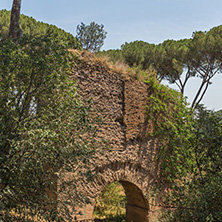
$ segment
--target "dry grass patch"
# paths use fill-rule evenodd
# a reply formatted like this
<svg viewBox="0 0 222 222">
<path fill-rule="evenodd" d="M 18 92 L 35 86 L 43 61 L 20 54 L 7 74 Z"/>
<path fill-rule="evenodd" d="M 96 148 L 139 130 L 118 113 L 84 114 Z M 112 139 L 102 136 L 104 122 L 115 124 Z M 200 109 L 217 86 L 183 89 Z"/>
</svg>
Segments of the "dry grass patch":
<svg viewBox="0 0 222 222">
<path fill-rule="evenodd" d="M 136 79 L 143 82 L 148 80 L 153 77 L 156 78 L 157 74 L 155 70 L 152 68 L 146 69 L 148 70 L 143 70 L 138 67 L 130 67 L 123 61 L 118 61 L 114 63 L 110 60 L 109 56 L 98 56 L 89 52 L 90 51 L 82 51 L 70 49 L 69 51 L 73 53 L 74 55 L 78 56 L 79 59 L 87 64 L 93 64 L 99 66 L 99 67 L 115 73 L 117 73 L 124 77 L 124 78 L 128 80 L 131 79 Z"/>
</svg>

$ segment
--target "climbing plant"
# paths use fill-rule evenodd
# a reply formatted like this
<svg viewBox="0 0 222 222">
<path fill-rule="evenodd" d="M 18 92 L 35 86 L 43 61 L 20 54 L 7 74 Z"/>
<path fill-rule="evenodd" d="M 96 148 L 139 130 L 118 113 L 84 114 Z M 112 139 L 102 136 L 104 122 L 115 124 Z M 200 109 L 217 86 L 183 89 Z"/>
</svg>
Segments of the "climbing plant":
<svg viewBox="0 0 222 222">
<path fill-rule="evenodd" d="M 191 136 L 187 144 L 187 148 L 192 150 L 194 155 L 193 162 L 186 177 L 176 181 L 170 190 L 167 190 L 166 198 L 163 204 L 165 210 L 162 216 L 162 221 L 199 221 L 197 222 L 206 221 L 221 221 L 222 215 L 222 206 L 221 202 L 222 194 L 222 167 L 221 163 L 222 141 L 222 119 L 219 113 L 207 110 L 200 106 L 195 112 L 195 117 L 192 122 Z"/>
<path fill-rule="evenodd" d="M 185 176 L 187 172 L 187 167 L 191 164 L 190 155 L 191 155 L 190 150 L 186 148 L 186 143 L 189 138 L 190 134 L 190 121 L 192 114 L 191 110 L 187 108 L 187 104 L 185 100 L 180 93 L 165 86 L 160 84 L 155 78 L 151 78 L 150 80 L 146 81 L 149 86 L 150 95 L 148 96 L 147 103 L 147 119 L 152 126 L 152 132 L 149 134 L 152 136 L 157 136 L 161 142 L 162 146 L 160 152 L 157 156 L 157 160 L 159 160 L 161 168 L 161 179 L 166 182 L 171 182 L 176 179 Z"/>
<path fill-rule="evenodd" d="M 150 87 L 150 94 L 148 98 L 147 114 L 147 118 L 152 126 L 151 136 L 156 136 L 160 139 L 162 146 L 160 151 L 156 159 L 160 165 L 160 184 L 156 187 L 155 192 L 162 191 L 162 201 L 159 206 L 161 206 L 163 213 L 159 221 L 221 221 L 222 213 L 220 200 L 222 192 L 221 167 L 221 150 L 222 146 L 221 139 L 221 125 L 222 121 L 220 113 L 217 113 L 204 109 L 203 106 L 197 106 L 195 110 L 187 109 L 185 101 L 179 93 L 159 84 L 154 78 L 147 81 Z"/>
</svg>

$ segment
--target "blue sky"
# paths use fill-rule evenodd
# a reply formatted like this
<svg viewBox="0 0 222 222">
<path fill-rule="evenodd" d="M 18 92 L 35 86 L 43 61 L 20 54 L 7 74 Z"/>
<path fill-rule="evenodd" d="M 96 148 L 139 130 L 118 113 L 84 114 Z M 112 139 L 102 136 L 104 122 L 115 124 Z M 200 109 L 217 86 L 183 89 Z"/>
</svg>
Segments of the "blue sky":
<svg viewBox="0 0 222 222">
<path fill-rule="evenodd" d="M 91 21 L 104 24 L 105 29 L 108 33 L 104 45 L 102 49 L 116 49 L 126 42 L 141 40 L 151 43 L 160 43 L 168 39 L 176 39 L 191 38 L 193 31 L 206 31 L 214 27 L 222 24 L 222 0 L 109 0 L 57 0 L 22 0 L 22 6 L 21 13 L 31 16 L 37 20 L 56 25 L 57 26 L 75 35 L 77 25 L 83 22 L 88 25 Z M 213 79 L 213 83 L 210 87 L 203 101 L 208 108 L 217 110 L 222 109 L 222 75 L 218 75 Z M 186 92 L 187 97 L 191 99 L 198 87 L 198 82 L 191 80 Z M 0 0 L 0 9 L 11 9 L 12 0 Z"/>
</svg>

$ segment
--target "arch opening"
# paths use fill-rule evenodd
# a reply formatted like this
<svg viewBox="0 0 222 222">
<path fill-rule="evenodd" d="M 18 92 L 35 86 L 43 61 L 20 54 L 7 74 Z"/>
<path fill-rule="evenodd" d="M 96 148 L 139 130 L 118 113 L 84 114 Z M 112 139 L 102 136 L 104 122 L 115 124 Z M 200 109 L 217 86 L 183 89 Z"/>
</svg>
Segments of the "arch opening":
<svg viewBox="0 0 222 222">
<path fill-rule="evenodd" d="M 94 210 L 94 215 L 95 221 L 119 221 L 124 222 L 122 221 L 131 222 L 148 222 L 149 212 L 149 207 L 148 202 L 145 198 L 140 188 L 134 184 L 128 181 L 120 181 L 111 183 L 104 188 L 98 196 L 95 201 Z"/>
<path fill-rule="evenodd" d="M 94 216 L 94 222 L 105 221 L 109 222 L 114 221 L 121 221 L 121 222 L 125 221 L 126 213 L 126 198 L 125 191 L 121 183 L 117 182 L 113 182 L 113 183 L 108 184 L 100 193 L 95 200 L 93 216 Z"/>
</svg>

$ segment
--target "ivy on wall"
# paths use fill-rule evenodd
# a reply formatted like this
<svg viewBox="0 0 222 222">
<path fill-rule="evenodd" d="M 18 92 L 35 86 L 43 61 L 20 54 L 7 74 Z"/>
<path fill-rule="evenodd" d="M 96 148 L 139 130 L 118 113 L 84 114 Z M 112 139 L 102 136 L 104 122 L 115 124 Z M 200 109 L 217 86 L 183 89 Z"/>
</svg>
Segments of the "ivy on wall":
<svg viewBox="0 0 222 222">
<path fill-rule="evenodd" d="M 162 182 L 171 182 L 186 175 L 187 171 L 186 172 L 187 167 L 191 164 L 189 156 L 191 155 L 191 151 L 186 148 L 186 142 L 189 138 L 190 132 L 192 111 L 187 107 L 187 103 L 180 93 L 170 88 L 159 83 L 154 77 L 149 80 L 145 81 L 149 86 L 150 94 L 148 98 L 147 104 L 147 119 L 152 125 L 153 130 L 151 131 L 150 136 L 157 136 L 161 140 L 162 146 L 159 154 L 156 158 L 159 160 L 161 173 L 160 175 Z"/>
</svg>

